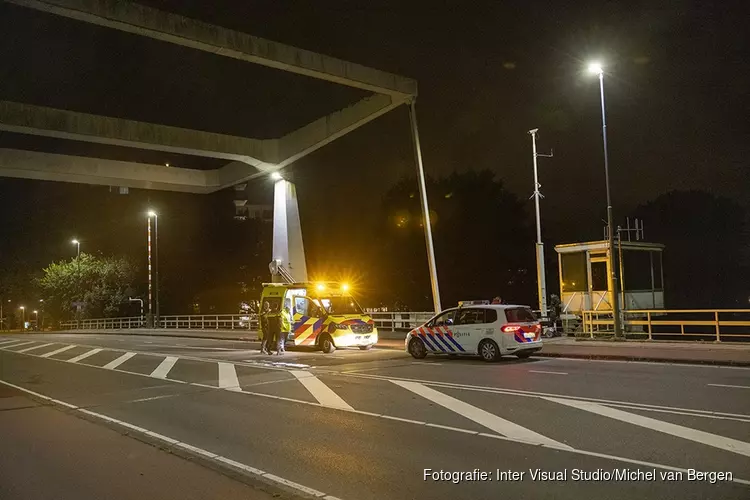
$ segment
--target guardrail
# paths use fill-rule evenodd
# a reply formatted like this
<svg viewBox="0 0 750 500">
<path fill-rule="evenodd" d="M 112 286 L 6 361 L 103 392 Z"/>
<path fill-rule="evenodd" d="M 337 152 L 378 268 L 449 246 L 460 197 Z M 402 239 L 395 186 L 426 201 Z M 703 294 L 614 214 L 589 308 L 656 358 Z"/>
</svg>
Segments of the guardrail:
<svg viewBox="0 0 750 500">
<path fill-rule="evenodd" d="M 648 340 L 652 340 L 656 337 L 671 337 L 676 340 L 689 338 L 710 339 L 719 342 L 723 340 L 739 340 L 750 341 L 750 309 L 720 309 L 712 310 L 681 309 L 677 310 L 623 310 L 623 328 L 625 333 L 647 336 Z M 583 332 L 593 338 L 596 335 L 613 334 L 613 319 L 611 311 L 582 311 Z"/>
<path fill-rule="evenodd" d="M 169 315 L 160 317 L 156 328 L 171 329 L 181 329 L 242 330 L 257 331 L 258 321 L 256 314 L 251 314 L 215 315 Z M 75 320 L 60 323 L 61 329 L 70 330 L 116 330 L 139 329 L 147 328 L 145 317 L 126 317 L 122 318 L 110 318 Z M 431 312 L 370 312 L 365 313 L 373 318 L 376 328 L 395 331 L 408 330 L 424 323 L 435 314 Z"/>
</svg>

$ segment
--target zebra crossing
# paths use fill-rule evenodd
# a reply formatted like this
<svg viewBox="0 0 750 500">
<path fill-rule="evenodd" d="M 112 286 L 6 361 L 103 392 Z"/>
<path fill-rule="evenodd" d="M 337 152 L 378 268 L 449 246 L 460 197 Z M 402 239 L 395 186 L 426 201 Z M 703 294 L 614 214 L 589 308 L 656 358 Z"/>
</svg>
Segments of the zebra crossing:
<svg viewBox="0 0 750 500">
<path fill-rule="evenodd" d="M 35 358 L 170 381 L 372 416 L 417 425 L 423 425 L 483 437 L 491 437 L 570 452 L 584 452 L 575 436 L 568 436 L 551 426 L 545 429 L 532 420 L 519 418 L 500 406 L 490 407 L 484 399 L 477 399 L 479 388 L 437 382 L 401 379 L 380 375 L 333 373 L 324 370 L 306 369 L 296 363 L 283 363 L 231 362 L 182 356 L 119 350 L 71 344 L 10 340 L 2 340 L 0 350 Z M 539 394 L 518 394 L 511 390 L 495 389 L 484 393 L 537 401 L 593 418 L 599 426 L 618 423 L 626 424 L 635 435 L 644 430 L 728 453 L 740 460 L 750 457 L 750 443 L 745 439 L 725 436 L 706 427 L 697 428 L 643 415 L 639 411 L 671 412 L 667 407 L 653 408 L 636 403 L 618 404 L 612 402 Z M 708 421 L 714 419 L 732 422 L 746 436 L 750 436 L 750 415 L 675 409 L 671 413 L 675 415 L 685 414 Z M 739 462 L 750 468 L 750 462 Z M 367 398 L 367 394 L 380 395 Z"/>
</svg>

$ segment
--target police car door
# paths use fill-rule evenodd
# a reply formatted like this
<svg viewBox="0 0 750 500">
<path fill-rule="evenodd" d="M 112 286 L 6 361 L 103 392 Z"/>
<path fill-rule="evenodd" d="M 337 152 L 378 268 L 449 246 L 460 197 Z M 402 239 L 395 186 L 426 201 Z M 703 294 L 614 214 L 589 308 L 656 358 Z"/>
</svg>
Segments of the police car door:
<svg viewBox="0 0 750 500">
<path fill-rule="evenodd" d="M 456 324 L 454 328 L 454 337 L 463 347 L 467 353 L 476 353 L 478 345 L 482 338 L 488 335 L 492 335 L 491 330 L 485 322 L 485 310 L 478 308 L 460 308 L 456 316 Z"/>
</svg>

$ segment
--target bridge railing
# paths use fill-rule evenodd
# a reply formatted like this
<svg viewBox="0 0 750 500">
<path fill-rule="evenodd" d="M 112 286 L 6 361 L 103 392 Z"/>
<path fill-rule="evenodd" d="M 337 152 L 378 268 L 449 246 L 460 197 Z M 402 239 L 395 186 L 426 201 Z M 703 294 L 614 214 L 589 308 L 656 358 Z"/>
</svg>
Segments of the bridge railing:
<svg viewBox="0 0 750 500">
<path fill-rule="evenodd" d="M 203 329 L 218 330 L 239 330 L 258 331 L 258 321 L 257 314 L 222 314 L 200 315 L 166 315 L 160 317 L 156 328 L 199 330 Z M 61 330 L 122 330 L 147 328 L 146 319 L 141 317 L 124 317 L 122 318 L 110 318 L 75 320 L 60 323 Z M 431 312 L 377 312 L 365 313 L 373 318 L 376 328 L 384 330 L 397 331 L 406 331 L 422 324 L 435 314 Z"/>
<path fill-rule="evenodd" d="M 626 334 L 642 337 L 649 340 L 659 339 L 664 340 L 701 340 L 728 341 L 750 341 L 750 309 L 718 309 L 714 310 L 682 309 L 676 310 L 623 310 L 623 329 Z M 582 311 L 583 334 L 590 337 L 612 335 L 614 330 L 612 311 Z"/>
</svg>

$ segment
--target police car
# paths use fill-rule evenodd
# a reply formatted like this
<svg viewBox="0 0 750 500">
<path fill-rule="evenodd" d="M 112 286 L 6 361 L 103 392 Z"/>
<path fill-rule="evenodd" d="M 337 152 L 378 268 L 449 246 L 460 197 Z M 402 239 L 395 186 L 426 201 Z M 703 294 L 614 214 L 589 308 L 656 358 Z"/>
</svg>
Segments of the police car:
<svg viewBox="0 0 750 500">
<path fill-rule="evenodd" d="M 427 354 L 478 355 L 488 362 L 495 361 L 503 355 L 513 354 L 523 359 L 542 349 L 541 330 L 540 324 L 529 307 L 521 305 L 491 304 L 487 301 L 462 301 L 457 308 L 451 308 L 441 312 L 422 325 L 411 330 L 405 338 L 405 350 L 416 359 L 424 359 Z"/>
</svg>

